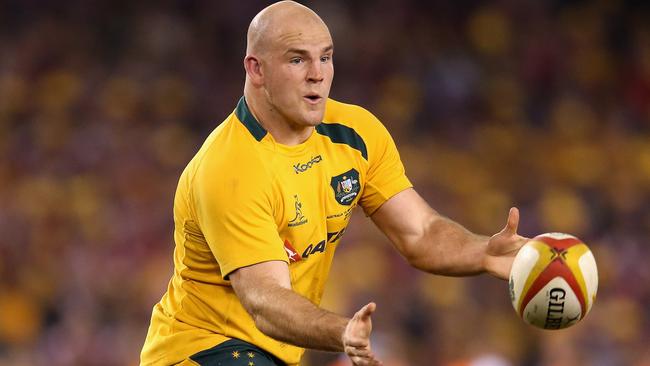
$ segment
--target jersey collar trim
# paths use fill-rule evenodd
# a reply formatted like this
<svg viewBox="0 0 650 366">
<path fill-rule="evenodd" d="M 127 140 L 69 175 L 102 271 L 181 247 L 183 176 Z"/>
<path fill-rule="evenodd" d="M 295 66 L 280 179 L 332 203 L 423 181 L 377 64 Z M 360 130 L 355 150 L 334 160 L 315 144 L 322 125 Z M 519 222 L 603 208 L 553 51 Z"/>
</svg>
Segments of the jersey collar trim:
<svg viewBox="0 0 650 366">
<path fill-rule="evenodd" d="M 345 144 L 359 151 L 364 159 L 368 161 L 368 156 L 366 144 L 359 134 L 353 129 L 347 126 L 337 123 L 324 123 L 324 122 L 316 126 L 316 132 L 327 137 L 334 143 L 338 143 Z"/>
<path fill-rule="evenodd" d="M 261 141 L 266 135 L 267 131 L 263 128 L 250 111 L 248 107 L 244 96 L 242 96 L 239 101 L 235 110 L 235 114 L 239 121 L 244 125 L 257 141 Z"/>
<path fill-rule="evenodd" d="M 354 129 L 338 123 L 326 123 L 324 122 L 316 126 L 315 130 L 319 134 L 328 137 L 332 142 L 345 144 L 359 151 L 364 159 L 368 161 L 368 156 L 366 144 L 359 134 Z M 236 108 L 235 114 L 238 119 L 248 130 L 255 139 L 259 142 L 266 136 L 267 132 L 256 119 L 250 111 L 247 104 L 244 96 L 242 96 L 239 101 Z"/>
</svg>

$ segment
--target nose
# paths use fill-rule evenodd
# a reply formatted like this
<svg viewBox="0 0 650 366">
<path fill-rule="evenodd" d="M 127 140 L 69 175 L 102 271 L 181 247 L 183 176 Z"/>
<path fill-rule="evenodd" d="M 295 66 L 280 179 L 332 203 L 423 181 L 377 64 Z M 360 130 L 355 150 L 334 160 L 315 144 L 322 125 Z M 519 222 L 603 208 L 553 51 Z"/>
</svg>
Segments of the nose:
<svg viewBox="0 0 650 366">
<path fill-rule="evenodd" d="M 307 81 L 315 83 L 323 81 L 324 77 L 323 78 L 322 65 L 319 59 L 311 62 L 309 68 L 307 76 Z"/>
</svg>

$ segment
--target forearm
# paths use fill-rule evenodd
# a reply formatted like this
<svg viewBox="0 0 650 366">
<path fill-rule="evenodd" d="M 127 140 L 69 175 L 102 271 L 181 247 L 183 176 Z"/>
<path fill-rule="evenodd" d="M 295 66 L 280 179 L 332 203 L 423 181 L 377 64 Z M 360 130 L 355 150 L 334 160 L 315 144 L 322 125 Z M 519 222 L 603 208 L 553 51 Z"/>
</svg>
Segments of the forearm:
<svg viewBox="0 0 650 366">
<path fill-rule="evenodd" d="M 349 319 L 319 308 L 307 299 L 291 290 L 272 284 L 267 284 L 250 293 L 243 299 L 242 303 L 253 318 L 258 329 L 272 338 L 301 347 L 338 352 L 343 351 L 342 335 Z"/>
<path fill-rule="evenodd" d="M 502 279 L 508 278 L 513 259 L 519 249 L 527 239 L 517 234 L 519 211 L 514 207 L 509 210 L 506 228 L 491 237 L 482 236 L 472 233 L 459 224 L 438 214 L 411 188 L 397 194 L 384 203 L 371 217 L 374 222 L 388 237 L 397 249 L 414 267 L 431 273 L 452 276 L 464 276 L 486 272 Z"/>
<path fill-rule="evenodd" d="M 485 271 L 484 262 L 489 237 L 474 234 L 459 224 L 442 216 L 432 215 L 431 219 L 426 222 L 421 236 L 413 238 L 414 242 L 406 245 L 410 248 L 407 258 L 410 264 L 417 268 L 431 273 L 450 276 L 463 276 L 479 274 Z"/>
<path fill-rule="evenodd" d="M 485 272 L 484 262 L 489 237 L 473 234 L 459 224 L 440 215 L 434 210 L 411 188 L 396 195 L 384 204 L 372 215 L 372 219 L 377 225 L 389 238 L 398 250 L 409 262 L 413 266 L 424 271 L 436 274 L 455 276 L 471 275 Z"/>
</svg>

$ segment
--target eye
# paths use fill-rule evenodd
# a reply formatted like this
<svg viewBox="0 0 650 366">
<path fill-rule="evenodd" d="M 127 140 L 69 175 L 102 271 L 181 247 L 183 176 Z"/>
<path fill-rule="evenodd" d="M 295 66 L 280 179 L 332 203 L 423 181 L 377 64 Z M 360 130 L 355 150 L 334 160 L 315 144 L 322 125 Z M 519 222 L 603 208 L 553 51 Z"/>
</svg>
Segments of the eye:
<svg viewBox="0 0 650 366">
<path fill-rule="evenodd" d="M 321 56 L 320 61 L 323 63 L 325 63 L 331 60 L 331 55 L 327 55 L 325 56 Z"/>
<path fill-rule="evenodd" d="M 299 64 L 303 62 L 303 59 L 299 57 L 295 57 L 295 58 L 290 59 L 290 63 L 295 65 Z"/>
</svg>

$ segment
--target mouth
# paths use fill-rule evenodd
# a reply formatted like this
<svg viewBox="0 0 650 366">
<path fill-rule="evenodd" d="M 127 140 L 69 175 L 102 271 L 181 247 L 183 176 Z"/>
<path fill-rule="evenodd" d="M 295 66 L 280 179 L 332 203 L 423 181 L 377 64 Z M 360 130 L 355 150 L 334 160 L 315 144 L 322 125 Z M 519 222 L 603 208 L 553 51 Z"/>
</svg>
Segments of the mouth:
<svg viewBox="0 0 650 366">
<path fill-rule="evenodd" d="M 317 94 L 313 93 L 312 93 L 305 95 L 303 98 L 310 104 L 317 104 L 322 101 L 323 98 Z"/>
</svg>

